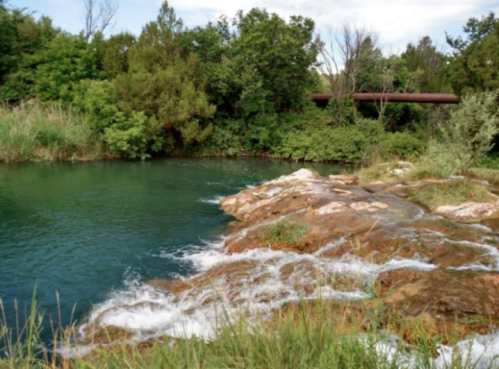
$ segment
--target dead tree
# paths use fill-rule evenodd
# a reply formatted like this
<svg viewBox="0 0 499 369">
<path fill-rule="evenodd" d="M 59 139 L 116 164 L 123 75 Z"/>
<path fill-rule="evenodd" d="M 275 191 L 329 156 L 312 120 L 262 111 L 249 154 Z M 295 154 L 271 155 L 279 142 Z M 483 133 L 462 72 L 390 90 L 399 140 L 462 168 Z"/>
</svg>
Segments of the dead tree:
<svg viewBox="0 0 499 369">
<path fill-rule="evenodd" d="M 87 42 L 98 32 L 102 33 L 113 28 L 115 24 L 115 20 L 118 7 L 117 1 L 109 0 L 83 0 L 84 4 L 84 34 Z"/>
<path fill-rule="evenodd" d="M 340 30 L 336 31 L 330 28 L 327 32 L 326 39 L 320 35 L 317 36 L 316 43 L 319 53 L 319 71 L 328 81 L 338 105 L 345 96 L 349 96 L 358 89 L 357 80 L 360 73 L 367 68 L 375 53 L 380 51 L 376 50 L 377 36 L 374 32 L 365 28 L 353 28 L 349 24 L 345 24 Z M 340 108 L 336 119 L 339 123 L 343 115 Z"/>
</svg>

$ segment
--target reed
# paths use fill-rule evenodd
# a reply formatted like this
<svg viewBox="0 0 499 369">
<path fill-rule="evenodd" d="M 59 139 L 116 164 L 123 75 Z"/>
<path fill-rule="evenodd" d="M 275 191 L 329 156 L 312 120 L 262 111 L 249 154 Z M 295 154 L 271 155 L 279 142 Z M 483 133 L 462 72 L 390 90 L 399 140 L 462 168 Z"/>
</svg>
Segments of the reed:
<svg viewBox="0 0 499 369">
<path fill-rule="evenodd" d="M 58 103 L 42 103 L 36 100 L 31 100 L 14 107 L 0 106 L 0 161 L 9 162 L 69 160 L 89 160 L 101 158 L 104 154 L 102 146 L 86 122 L 85 116 L 80 114 L 73 109 L 64 107 Z"/>
</svg>

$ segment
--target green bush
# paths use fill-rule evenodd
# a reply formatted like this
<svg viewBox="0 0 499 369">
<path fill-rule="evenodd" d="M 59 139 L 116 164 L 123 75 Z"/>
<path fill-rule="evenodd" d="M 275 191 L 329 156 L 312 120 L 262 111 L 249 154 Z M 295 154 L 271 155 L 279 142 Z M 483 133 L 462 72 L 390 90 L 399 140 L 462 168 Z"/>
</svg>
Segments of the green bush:
<svg viewBox="0 0 499 369">
<path fill-rule="evenodd" d="M 415 169 L 412 174 L 413 177 L 421 179 L 422 178 L 444 178 L 454 173 L 456 169 L 456 163 L 454 158 L 447 145 L 441 143 L 436 140 L 430 140 L 430 141 L 424 154 L 420 156 Z"/>
<path fill-rule="evenodd" d="M 360 130 L 354 126 L 330 128 L 310 128 L 303 131 L 294 130 L 284 137 L 279 153 L 285 157 L 291 158 L 297 160 L 324 161 L 357 162 L 362 159 L 369 144 L 368 140 Z"/>
<path fill-rule="evenodd" d="M 388 133 L 385 137 L 381 143 L 383 151 L 387 155 L 391 157 L 397 157 L 401 159 L 407 159 L 411 157 L 418 156 L 424 152 L 425 146 L 423 142 L 417 138 L 407 132 L 397 132 L 395 133 Z"/>
<path fill-rule="evenodd" d="M 355 123 L 355 104 L 353 99 L 349 97 L 342 97 L 339 101 L 334 98 L 330 99 L 328 103 L 328 107 L 327 111 L 331 114 L 335 126 L 346 126 L 351 125 Z"/>
<path fill-rule="evenodd" d="M 499 152 L 492 152 L 494 153 L 489 153 L 485 156 L 478 162 L 476 163 L 476 167 L 499 170 Z"/>
<path fill-rule="evenodd" d="M 370 145 L 375 145 L 380 144 L 386 135 L 385 130 L 381 121 L 371 119 L 361 118 L 357 119 L 355 125 L 358 130 L 363 133 L 368 140 Z"/>
<path fill-rule="evenodd" d="M 134 159 L 138 158 L 143 159 L 150 157 L 149 150 L 158 151 L 162 145 L 162 139 L 160 135 L 160 126 L 153 120 L 147 118 L 142 112 L 135 113 L 129 120 L 121 114 L 117 117 L 116 122 L 104 130 L 102 137 L 109 147 L 110 151 L 121 156 Z"/>
<path fill-rule="evenodd" d="M 450 119 L 439 127 L 442 134 L 442 141 L 455 159 L 457 168 L 461 173 L 466 174 L 472 166 L 480 162 L 493 146 L 492 139 L 499 131 L 499 117 L 496 100 L 499 92 L 489 92 L 473 95 L 469 95 L 463 98 L 458 108 L 451 113 Z"/>
<path fill-rule="evenodd" d="M 212 133 L 205 142 L 205 147 L 202 151 L 211 154 L 219 154 L 232 156 L 236 156 L 243 151 L 243 147 L 241 143 L 240 128 L 243 124 L 243 122 L 239 120 L 225 120 L 223 121 L 217 121 L 213 123 L 213 131 Z"/>
<path fill-rule="evenodd" d="M 83 80 L 75 88 L 74 106 L 78 108 L 87 114 L 89 126 L 98 134 L 102 134 L 106 128 L 110 127 L 115 122 L 118 111 L 118 98 L 116 89 L 113 83 L 108 81 Z"/>
<path fill-rule="evenodd" d="M 247 150 L 260 152 L 263 151 L 268 151 L 277 144 L 278 139 L 275 134 L 278 124 L 277 115 L 273 114 L 259 114 L 247 120 L 246 121 L 248 127 L 244 136 L 245 146 Z"/>
</svg>

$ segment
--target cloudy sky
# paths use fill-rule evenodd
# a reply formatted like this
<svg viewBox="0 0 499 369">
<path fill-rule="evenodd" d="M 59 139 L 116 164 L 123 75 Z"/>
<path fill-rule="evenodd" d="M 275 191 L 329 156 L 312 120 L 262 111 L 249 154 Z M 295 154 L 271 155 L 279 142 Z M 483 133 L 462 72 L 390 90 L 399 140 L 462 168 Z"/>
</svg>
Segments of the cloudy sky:
<svg viewBox="0 0 499 369">
<path fill-rule="evenodd" d="M 402 50 L 408 42 L 414 42 L 428 34 L 441 48 L 445 48 L 445 32 L 455 35 L 461 34 L 463 26 L 470 17 L 480 17 L 492 11 L 499 15 L 499 0 L 326 0 L 170 0 L 169 4 L 174 8 L 187 26 L 203 25 L 210 21 L 216 21 L 221 14 L 233 17 L 238 9 L 246 11 L 254 7 L 266 8 L 269 12 L 275 12 L 286 18 L 292 15 L 302 15 L 315 19 L 317 32 L 331 27 L 339 27 L 346 22 L 358 26 L 362 26 L 377 31 L 383 49 L 396 52 Z M 53 19 L 55 25 L 73 33 L 79 32 L 82 28 L 83 0 L 6 0 L 9 5 L 21 8 L 25 7 L 39 15 L 47 15 Z M 138 34 L 145 23 L 156 18 L 161 0 L 113 0 L 119 3 L 116 25 L 113 32 L 126 30 Z"/>
</svg>

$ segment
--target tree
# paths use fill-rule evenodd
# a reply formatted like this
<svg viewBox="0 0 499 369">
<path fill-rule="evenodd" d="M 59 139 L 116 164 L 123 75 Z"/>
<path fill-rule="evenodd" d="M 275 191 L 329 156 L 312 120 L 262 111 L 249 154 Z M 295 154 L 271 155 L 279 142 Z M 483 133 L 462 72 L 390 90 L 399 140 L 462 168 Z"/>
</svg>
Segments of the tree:
<svg viewBox="0 0 499 369">
<path fill-rule="evenodd" d="M 234 21 L 237 36 L 232 42 L 229 52 L 230 64 L 237 71 L 239 83 L 243 89 L 239 103 L 246 117 L 267 109 L 271 112 L 285 112 L 300 107 L 304 92 L 315 83 L 308 69 L 315 64 L 317 54 L 316 45 L 312 42 L 314 23 L 311 19 L 298 16 L 292 16 L 288 23 L 276 14 L 270 14 L 266 11 L 256 8 L 245 14 L 240 10 Z M 264 101 L 254 94 L 260 94 L 265 97 Z"/>
<path fill-rule="evenodd" d="M 102 67 L 109 79 L 113 79 L 120 74 L 128 72 L 129 66 L 129 53 L 136 41 L 135 35 L 125 32 L 112 36 L 107 40 L 106 40 L 102 48 L 100 57 L 102 63 Z"/>
<path fill-rule="evenodd" d="M 293 16 L 287 22 L 276 14 L 271 14 L 264 10 L 255 8 L 246 13 L 238 12 L 233 22 L 235 29 L 234 34 L 228 38 L 228 30 L 223 21 L 218 27 L 222 42 L 230 39 L 229 44 L 223 53 L 221 62 L 208 70 L 209 90 L 215 98 L 219 108 L 219 116 L 234 118 L 238 124 L 237 133 L 244 137 L 246 148 L 250 150 L 269 150 L 275 143 L 275 134 L 278 123 L 276 114 L 293 111 L 300 111 L 304 104 L 304 95 L 315 86 L 316 80 L 310 71 L 316 60 L 317 51 L 313 39 L 314 22 L 308 18 Z"/>
<path fill-rule="evenodd" d="M 84 6 L 84 12 L 83 16 L 84 20 L 84 35 L 87 42 L 97 33 L 105 34 L 105 31 L 114 27 L 115 19 L 118 8 L 117 3 L 112 0 L 83 0 Z"/>
<path fill-rule="evenodd" d="M 499 89 L 499 18 L 498 20 L 492 12 L 487 16 L 483 17 L 479 20 L 472 17 L 464 28 L 464 32 L 468 35 L 466 39 L 459 37 L 454 39 L 447 34 L 447 42 L 453 49 L 454 57 L 449 68 L 451 83 L 456 93 L 464 95 L 471 92 L 493 91 Z"/>
<path fill-rule="evenodd" d="M 446 63 L 448 58 L 441 52 L 437 50 L 430 37 L 426 36 L 419 40 L 417 44 L 409 43 L 405 51 L 401 56 L 405 61 L 408 71 L 414 74 L 414 88 L 416 92 L 433 93 L 439 93 L 450 92 L 450 88 L 445 74 L 446 70 Z"/>
<path fill-rule="evenodd" d="M 377 36 L 374 32 L 370 31 L 365 28 L 354 28 L 347 23 L 338 31 L 328 30 L 326 41 L 320 34 L 315 40 L 320 57 L 320 63 L 318 67 L 321 72 L 327 79 L 330 85 L 334 98 L 337 102 L 337 106 L 335 119 L 337 124 L 341 124 L 343 117 L 343 112 L 341 100 L 345 98 L 349 98 L 352 93 L 365 86 L 359 84 L 359 77 L 362 73 L 367 71 L 372 65 L 374 60 L 381 58 L 381 52 L 376 48 Z"/>
<path fill-rule="evenodd" d="M 216 107 L 210 104 L 204 91 L 205 85 L 205 78 L 201 69 L 199 59 L 196 54 L 190 54 L 186 57 L 182 57 L 182 49 L 179 41 L 183 28 L 182 20 L 177 18 L 173 9 L 164 1 L 156 21 L 148 23 L 143 29 L 137 41 L 127 52 L 128 71 L 117 75 L 115 81 L 120 110 L 129 118 L 140 112 L 149 120 L 148 126 L 155 131 L 160 127 L 163 132 L 168 149 L 172 150 L 182 144 L 186 147 L 194 143 L 204 141 L 211 131 L 213 126 L 204 123 L 204 119 L 212 117 Z"/>
<path fill-rule="evenodd" d="M 89 45 L 81 34 L 77 36 L 62 33 L 52 40 L 42 49 L 31 55 L 25 55 L 21 68 L 9 77 L 8 85 L 15 89 L 18 85 L 17 95 L 18 99 L 28 96 L 36 96 L 42 100 L 60 100 L 70 104 L 74 98 L 73 91 L 76 84 L 85 79 L 99 79 L 104 77 L 98 66 L 98 55 L 95 45 L 100 42 L 97 37 Z"/>
<path fill-rule="evenodd" d="M 60 34 L 60 30 L 53 27 L 50 19 L 42 16 L 37 21 L 32 13 L 28 13 L 25 9 L 12 9 L 0 8 L 0 100 L 7 101 L 15 101 L 23 98 L 26 92 L 29 88 L 23 80 L 19 78 L 19 74 L 27 72 L 26 64 L 33 55 L 42 51 Z"/>
<path fill-rule="evenodd" d="M 463 28 L 463 32 L 467 34 L 467 39 L 463 39 L 460 35 L 456 38 L 452 38 L 449 34 L 446 33 L 446 41 L 454 50 L 455 55 L 457 55 L 461 52 L 465 50 L 472 43 L 476 43 L 482 41 L 486 37 L 493 32 L 497 25 L 498 20 L 496 18 L 494 13 L 490 12 L 487 16 L 483 16 L 479 19 L 473 17 L 468 20 L 466 25 Z"/>
</svg>

